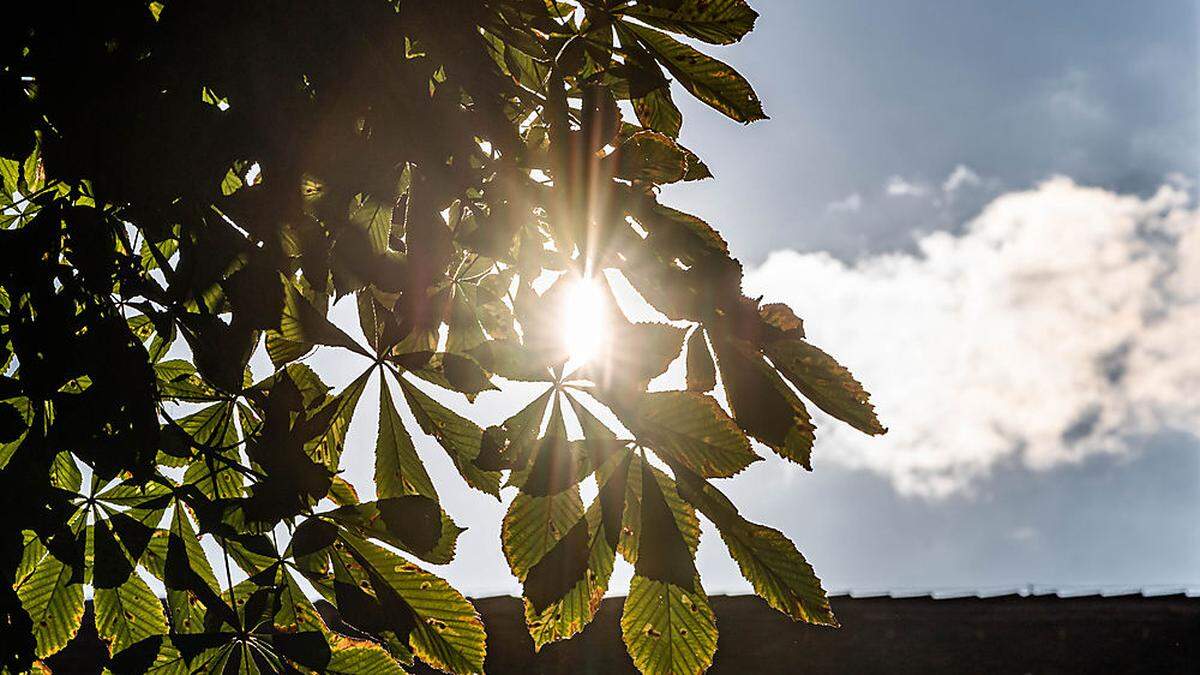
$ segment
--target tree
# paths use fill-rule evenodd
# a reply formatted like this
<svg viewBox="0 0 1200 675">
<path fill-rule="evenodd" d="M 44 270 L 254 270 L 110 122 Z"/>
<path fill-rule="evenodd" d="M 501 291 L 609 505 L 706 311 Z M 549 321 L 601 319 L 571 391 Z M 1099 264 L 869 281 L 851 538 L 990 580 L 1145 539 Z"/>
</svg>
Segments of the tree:
<svg viewBox="0 0 1200 675">
<path fill-rule="evenodd" d="M 464 596 L 417 564 L 452 560 L 459 532 L 414 449 L 414 433 L 435 437 L 470 487 L 500 498 L 502 482 L 517 489 L 503 524 L 503 551 L 523 588 L 528 626 L 537 646 L 576 635 L 592 619 L 619 553 L 636 568 L 621 626 L 633 662 L 645 673 L 700 673 L 711 663 L 718 633 L 694 564 L 701 515 L 714 523 L 745 576 L 771 605 L 797 620 L 836 624 L 813 569 L 779 531 L 747 521 L 713 483 L 759 460 L 750 438 L 808 469 L 814 429 L 805 401 L 869 434 L 883 433 L 866 393 L 845 369 L 804 338 L 803 322 L 784 305 L 764 305 L 740 292 L 741 267 L 707 222 L 658 202 L 659 185 L 710 178 L 706 164 L 677 141 L 683 119 L 672 98 L 681 89 L 739 123 L 766 117 L 750 84 L 730 67 L 689 45 L 734 43 L 750 31 L 757 15 L 743 0 L 391 0 L 22 3 L 7 9 L 0 39 L 0 208 L 0 409 L 4 666 L 18 671 L 64 647 L 83 621 L 85 583 L 94 589 L 95 622 L 114 670 L 396 672 L 415 659 L 459 674 L 483 669 L 485 628 Z M 586 278 L 598 284 L 612 337 L 602 357 L 570 371 L 558 319 L 562 298 Z M 363 502 L 339 473 L 350 418 L 370 378 L 379 378 L 381 403 L 375 454 L 375 500 Z M 503 379 L 544 383 L 544 392 L 503 424 L 482 428 L 427 393 L 440 388 L 473 399 Z M 336 393 L 301 359 L 314 349 L 339 349 L 361 357 L 363 373 Z M 624 279 L 671 323 L 634 322 L 622 315 L 608 284 Z M 647 384 L 685 351 L 686 391 L 647 392 Z M 328 319 L 327 310 L 337 300 L 356 303 L 363 340 Z M 342 620 L 336 631 L 321 619 L 309 595 L 314 592 L 336 606 Z M 248 363 L 263 348 L 274 371 L 255 382 Z M 597 497 L 585 506 L 579 487 L 594 480 Z M 203 537 L 221 552 L 215 566 L 200 545 Z M 729 414 L 714 396 L 719 379 Z"/>
</svg>

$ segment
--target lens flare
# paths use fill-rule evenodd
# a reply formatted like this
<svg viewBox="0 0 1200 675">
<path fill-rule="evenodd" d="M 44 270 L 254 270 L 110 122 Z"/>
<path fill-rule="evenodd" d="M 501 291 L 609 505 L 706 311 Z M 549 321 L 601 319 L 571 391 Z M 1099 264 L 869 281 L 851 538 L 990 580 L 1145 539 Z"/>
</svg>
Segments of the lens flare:
<svg viewBox="0 0 1200 675">
<path fill-rule="evenodd" d="M 571 287 L 565 295 L 564 306 L 562 310 L 562 334 L 569 356 L 566 368 L 567 373 L 585 365 L 599 354 L 607 341 L 608 335 L 607 305 L 605 293 L 595 279 L 583 278 L 573 282 Z"/>
</svg>

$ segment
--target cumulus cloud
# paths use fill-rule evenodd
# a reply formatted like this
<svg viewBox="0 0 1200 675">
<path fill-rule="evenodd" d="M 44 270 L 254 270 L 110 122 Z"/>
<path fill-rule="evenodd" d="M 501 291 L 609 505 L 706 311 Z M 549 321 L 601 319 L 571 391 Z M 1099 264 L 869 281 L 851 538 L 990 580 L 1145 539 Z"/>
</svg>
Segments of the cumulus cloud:
<svg viewBox="0 0 1200 675">
<path fill-rule="evenodd" d="M 863 200 L 860 193 L 856 192 L 849 195 L 843 199 L 832 202 L 827 205 L 826 211 L 830 213 L 852 213 L 860 211 L 863 205 Z"/>
<path fill-rule="evenodd" d="M 885 191 L 887 195 L 899 197 L 923 197 L 929 194 L 929 187 L 923 183 L 919 182 L 910 181 L 899 175 L 893 175 L 887 181 L 885 185 Z"/>
<path fill-rule="evenodd" d="M 1001 464 L 1042 470 L 1094 456 L 1132 454 L 1148 436 L 1168 429 L 1200 434 L 1200 266 L 1200 212 L 1190 205 L 1187 193 L 1168 184 L 1148 199 L 1114 193 L 1057 177 L 1027 191 L 1006 193 L 992 201 L 958 234 L 938 232 L 921 236 L 916 253 L 873 255 L 848 264 L 823 253 L 776 252 L 746 276 L 746 291 L 791 304 L 805 319 L 811 341 L 828 348 L 866 383 L 890 434 L 871 439 L 828 420 L 819 433 L 817 459 L 885 474 L 902 493 L 939 497 L 966 490 Z"/>
</svg>

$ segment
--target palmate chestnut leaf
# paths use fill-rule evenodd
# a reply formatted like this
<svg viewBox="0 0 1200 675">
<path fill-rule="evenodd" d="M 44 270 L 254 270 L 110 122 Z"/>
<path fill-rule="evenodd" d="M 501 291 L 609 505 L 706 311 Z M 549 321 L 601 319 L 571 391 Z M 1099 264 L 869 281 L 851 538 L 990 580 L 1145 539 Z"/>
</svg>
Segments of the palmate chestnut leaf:
<svg viewBox="0 0 1200 675">
<path fill-rule="evenodd" d="M 88 584 L 109 671 L 400 673 L 416 661 L 458 674 L 483 671 L 486 629 L 463 594 L 418 565 L 453 561 L 460 533 L 417 449 L 439 444 L 468 486 L 507 502 L 500 544 L 511 572 L 523 586 L 525 617 L 535 648 L 579 634 L 594 617 L 621 556 L 634 570 L 620 628 L 633 663 L 646 673 L 700 673 L 712 664 L 718 629 L 695 563 L 702 516 L 713 523 L 754 590 L 793 620 L 836 625 L 818 578 L 795 546 L 776 530 L 746 520 L 708 479 L 732 477 L 760 458 L 750 439 L 807 468 L 814 434 L 808 404 L 869 434 L 884 433 L 863 386 L 827 353 L 805 341 L 803 321 L 784 305 L 761 305 L 741 294 L 741 267 L 711 224 L 659 201 L 661 185 L 712 178 L 708 165 L 678 141 L 683 118 L 674 96 L 689 94 L 740 123 L 766 118 L 746 78 L 691 44 L 729 44 L 745 37 L 759 15 L 743 0 L 649 0 L 604 4 L 531 0 L 416 2 L 199 3 L 122 0 L 113 3 L 17 4 L 0 23 L 0 532 L 0 670 L 21 672 L 64 648 L 81 629 Z M 514 380 L 538 390 L 500 424 L 480 425 L 473 404 Z M 343 353 L 344 386 L 331 388 L 312 353 Z M 346 467 L 373 456 L 374 489 L 349 483 Z M 372 425 L 373 448 L 347 448 L 351 424 Z M 354 416 L 364 392 L 378 386 L 379 418 Z M 671 323 L 635 319 L 627 307 L 643 301 Z M 596 343 L 586 356 L 565 334 Z M 683 354 L 684 378 L 669 368 Z"/>
</svg>

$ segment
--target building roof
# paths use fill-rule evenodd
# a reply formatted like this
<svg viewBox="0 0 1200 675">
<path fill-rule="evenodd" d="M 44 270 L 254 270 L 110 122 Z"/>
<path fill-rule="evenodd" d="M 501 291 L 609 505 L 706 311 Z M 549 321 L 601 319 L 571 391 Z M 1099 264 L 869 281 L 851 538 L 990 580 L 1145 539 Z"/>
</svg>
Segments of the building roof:
<svg viewBox="0 0 1200 675">
<path fill-rule="evenodd" d="M 1027 584 L 1023 586 L 961 587 L 877 589 L 843 589 L 831 591 L 829 597 L 870 598 L 890 598 L 897 599 L 920 598 L 945 599 L 970 598 L 988 599 L 1008 596 L 1074 598 L 1090 597 L 1113 598 L 1132 596 L 1147 598 L 1178 596 L 1190 598 L 1200 598 L 1200 586 L 1177 585 L 1125 586 L 1058 585 Z"/>
</svg>

